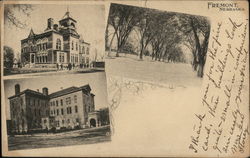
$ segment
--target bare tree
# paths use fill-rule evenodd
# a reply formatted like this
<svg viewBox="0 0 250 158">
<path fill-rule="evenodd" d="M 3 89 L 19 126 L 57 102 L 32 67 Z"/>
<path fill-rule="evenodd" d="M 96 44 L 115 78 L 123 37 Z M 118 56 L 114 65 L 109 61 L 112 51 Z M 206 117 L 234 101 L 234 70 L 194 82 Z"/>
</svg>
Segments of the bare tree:
<svg viewBox="0 0 250 158">
<path fill-rule="evenodd" d="M 114 31 L 113 37 L 111 38 L 110 47 L 111 47 L 114 37 L 115 36 L 116 36 L 117 42 L 117 51 L 116 56 L 119 56 L 119 52 L 125 43 L 129 35 L 134 28 L 138 23 L 141 18 L 140 17 L 142 10 L 138 9 L 137 7 L 122 5 L 115 4 L 111 4 L 110 9 L 109 17 L 108 21 L 108 25 L 113 27 Z"/>
<path fill-rule="evenodd" d="M 180 16 L 181 22 L 180 29 L 186 37 L 190 39 L 194 39 L 195 43 L 195 46 L 192 44 L 189 45 L 192 47 L 194 69 L 196 70 L 198 68 L 197 72 L 197 76 L 199 77 L 203 77 L 203 71 L 205 63 L 208 46 L 209 37 L 210 33 L 210 24 L 207 18 L 198 16 L 182 15 Z"/>
<path fill-rule="evenodd" d="M 154 30 L 154 37 L 152 41 L 151 39 L 152 53 L 152 59 L 158 60 L 159 61 L 166 57 L 168 52 L 168 49 L 173 46 L 178 44 L 180 42 L 180 38 L 177 31 L 176 30 L 175 23 L 176 18 L 175 17 L 175 13 L 170 13 L 160 12 L 156 14 L 155 19 L 156 21 Z"/>
<path fill-rule="evenodd" d="M 28 4 L 5 4 L 4 7 L 4 23 L 9 25 L 10 26 L 14 26 L 14 27 L 23 29 L 24 28 L 27 26 L 25 22 L 19 17 L 24 16 L 29 17 L 33 9 L 32 5 Z"/>
<path fill-rule="evenodd" d="M 155 24 L 156 24 L 154 13 L 154 10 L 144 9 L 143 16 L 141 20 L 138 25 L 138 29 L 137 29 L 139 33 L 140 39 L 140 53 L 139 55 L 140 59 L 143 59 L 143 55 L 145 50 L 148 45 L 153 39 L 155 35 L 154 30 L 156 28 Z"/>
<path fill-rule="evenodd" d="M 7 46 L 4 46 L 4 67 L 8 68 L 12 68 L 14 60 L 14 51 L 11 47 Z"/>
</svg>

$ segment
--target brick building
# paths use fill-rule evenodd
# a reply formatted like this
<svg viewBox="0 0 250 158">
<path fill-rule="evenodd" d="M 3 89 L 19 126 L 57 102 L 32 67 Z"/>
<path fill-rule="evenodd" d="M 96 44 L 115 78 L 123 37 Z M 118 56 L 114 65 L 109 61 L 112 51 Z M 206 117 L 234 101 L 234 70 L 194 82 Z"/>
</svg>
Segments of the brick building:
<svg viewBox="0 0 250 158">
<path fill-rule="evenodd" d="M 76 65 L 76 66 L 81 64 L 86 65 L 90 65 L 91 61 L 90 56 L 90 44 L 84 41 L 82 37 L 78 34 L 77 29 L 77 21 L 71 17 L 70 13 L 68 10 L 63 17 L 59 22 L 59 25 L 54 22 L 53 18 L 49 18 L 47 22 L 47 27 L 43 33 L 39 34 L 35 34 L 33 30 L 31 29 L 29 34 L 27 38 L 21 40 L 21 59 L 22 63 L 37 67 L 52 67 L 58 64 L 66 65 L 70 63 Z"/>
<path fill-rule="evenodd" d="M 34 130 L 49 129 L 53 128 L 60 129 L 65 128 L 69 129 L 102 126 L 100 125 L 107 124 L 106 119 L 102 121 L 100 118 L 100 111 L 95 110 L 94 96 L 96 95 L 91 93 L 91 89 L 89 85 L 85 85 L 80 87 L 74 87 L 74 86 L 64 89 L 58 91 L 50 94 L 48 92 L 48 88 L 43 88 L 41 92 L 28 89 L 20 92 L 20 86 L 18 83 L 15 87 L 15 95 L 8 98 L 10 102 L 11 129 L 12 132 L 29 132 Z"/>
</svg>

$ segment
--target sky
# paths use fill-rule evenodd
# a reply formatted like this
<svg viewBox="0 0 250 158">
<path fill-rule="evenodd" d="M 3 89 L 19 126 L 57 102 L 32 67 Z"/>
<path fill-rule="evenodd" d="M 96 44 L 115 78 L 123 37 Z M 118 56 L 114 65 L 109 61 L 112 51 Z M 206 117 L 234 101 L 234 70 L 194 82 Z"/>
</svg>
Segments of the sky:
<svg viewBox="0 0 250 158">
<path fill-rule="evenodd" d="M 106 77 L 105 72 L 100 72 L 96 73 L 92 73 L 74 74 L 61 75 L 59 74 L 52 76 L 47 76 L 31 78 L 16 79 L 6 80 L 4 82 L 4 88 L 5 96 L 6 113 L 7 119 L 10 119 L 9 104 L 9 102 L 8 97 L 12 96 L 16 93 L 14 88 L 15 84 L 20 84 L 20 90 L 21 92 L 27 89 L 29 89 L 41 92 L 43 87 L 47 87 L 50 94 L 57 91 L 61 90 L 62 88 L 65 89 L 70 87 L 73 86 L 79 87 L 84 85 L 89 84 L 92 90 L 91 91 L 95 96 L 94 101 L 96 110 L 97 110 L 103 107 L 107 107 L 108 106 L 107 99 L 107 92 Z"/>
<path fill-rule="evenodd" d="M 28 37 L 31 27 L 35 34 L 43 33 L 47 26 L 47 18 L 54 18 L 54 23 L 58 23 L 58 22 L 65 14 L 68 8 L 71 15 L 77 22 L 77 32 L 82 35 L 85 41 L 91 44 L 91 48 L 90 52 L 93 56 L 96 48 L 98 53 L 98 58 L 101 58 L 104 54 L 104 45 L 105 21 L 105 9 L 104 5 L 80 4 L 76 5 L 72 4 L 73 5 L 68 5 L 38 4 L 33 4 L 31 13 L 30 17 L 23 16 L 20 12 L 16 11 L 14 12 L 17 18 L 23 21 L 27 24 L 27 27 L 23 29 L 16 28 L 7 24 L 4 25 L 4 45 L 10 46 L 14 49 L 15 53 L 20 52 L 21 48 L 21 40 Z"/>
</svg>

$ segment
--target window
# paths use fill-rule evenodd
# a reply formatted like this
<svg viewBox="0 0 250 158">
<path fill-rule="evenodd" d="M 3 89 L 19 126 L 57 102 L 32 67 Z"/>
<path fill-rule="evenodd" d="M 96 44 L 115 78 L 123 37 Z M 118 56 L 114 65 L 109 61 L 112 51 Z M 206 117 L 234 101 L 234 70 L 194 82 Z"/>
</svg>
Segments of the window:
<svg viewBox="0 0 250 158">
<path fill-rule="evenodd" d="M 53 101 L 53 106 L 55 106 L 55 101 Z"/>
<path fill-rule="evenodd" d="M 64 60 L 64 53 L 60 53 L 59 56 L 59 62 L 62 62 L 63 64 Z"/>
<path fill-rule="evenodd" d="M 79 118 L 76 118 L 76 122 L 79 123 Z"/>
<path fill-rule="evenodd" d="M 89 61 L 89 58 L 87 56 L 86 58 L 86 62 L 88 65 Z"/>
<path fill-rule="evenodd" d="M 66 105 L 71 104 L 71 97 L 67 97 L 69 98 L 66 98 Z"/>
<path fill-rule="evenodd" d="M 61 109 L 61 115 L 64 115 L 64 111 L 65 110 Z"/>
<path fill-rule="evenodd" d="M 88 112 L 90 112 L 90 106 L 88 106 Z"/>
<path fill-rule="evenodd" d="M 51 111 L 51 115 L 53 115 L 53 111 Z"/>
<path fill-rule="evenodd" d="M 36 116 L 37 115 L 36 110 L 35 108 L 34 110 L 34 116 Z"/>
<path fill-rule="evenodd" d="M 23 98 L 20 98 L 21 107 L 23 104 Z"/>
<path fill-rule="evenodd" d="M 64 120 L 62 120 L 62 124 L 64 124 Z"/>
<path fill-rule="evenodd" d="M 74 50 L 74 41 L 72 41 L 72 50 Z"/>
<path fill-rule="evenodd" d="M 71 114 L 72 112 L 72 111 L 71 107 L 67 107 L 67 114 Z"/>
<path fill-rule="evenodd" d="M 38 104 L 39 107 L 40 105 L 40 100 L 37 100 Z"/>
<path fill-rule="evenodd" d="M 44 124 L 48 121 L 45 119 L 44 122 Z"/>
<path fill-rule="evenodd" d="M 57 115 L 59 115 L 59 109 L 57 109 Z"/>
<path fill-rule="evenodd" d="M 61 99 L 60 102 L 61 102 L 61 106 L 63 106 L 63 99 Z"/>
<path fill-rule="evenodd" d="M 54 116 L 56 112 L 55 113 L 55 108 L 54 111 Z"/>
<path fill-rule="evenodd" d="M 85 47 L 83 45 L 82 49 L 82 53 L 85 54 Z"/>
<path fill-rule="evenodd" d="M 61 40 L 59 39 L 57 39 L 56 44 L 56 49 L 61 50 Z"/>
<path fill-rule="evenodd" d="M 56 126 L 59 127 L 60 125 L 59 121 L 56 121 Z"/>
<path fill-rule="evenodd" d="M 56 100 L 56 106 L 58 106 L 58 100 Z"/>
<path fill-rule="evenodd" d="M 74 103 L 77 103 L 77 97 L 78 96 L 74 95 Z"/>
<path fill-rule="evenodd" d="M 75 107 L 75 113 L 79 112 L 78 111 L 78 107 L 76 105 Z"/>
<path fill-rule="evenodd" d="M 42 49 L 45 50 L 47 49 L 47 43 L 43 43 L 42 45 Z"/>
<path fill-rule="evenodd" d="M 78 49 L 78 43 L 76 41 L 76 52 Z"/>
<path fill-rule="evenodd" d="M 39 109 L 39 116 L 41 116 L 41 109 Z"/>
<path fill-rule="evenodd" d="M 89 54 L 89 48 L 87 46 L 86 54 Z"/>
<path fill-rule="evenodd" d="M 68 119 L 67 122 L 70 123 L 70 119 Z"/>
</svg>

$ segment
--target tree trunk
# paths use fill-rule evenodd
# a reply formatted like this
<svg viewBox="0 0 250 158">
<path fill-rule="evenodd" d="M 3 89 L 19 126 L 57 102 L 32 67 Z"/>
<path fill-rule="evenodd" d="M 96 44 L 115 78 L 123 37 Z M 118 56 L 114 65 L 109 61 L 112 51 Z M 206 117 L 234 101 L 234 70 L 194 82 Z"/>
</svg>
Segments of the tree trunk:
<svg viewBox="0 0 250 158">
<path fill-rule="evenodd" d="M 113 40 L 115 35 L 115 33 L 114 33 L 110 42 L 109 48 L 108 57 L 109 57 L 111 52 Z"/>
<path fill-rule="evenodd" d="M 203 77 L 204 63 L 202 62 L 201 61 L 198 65 L 198 67 L 197 76 L 202 78 Z"/>
<path fill-rule="evenodd" d="M 140 58 L 142 61 L 143 57 L 143 50 L 141 48 L 140 54 Z"/>
<path fill-rule="evenodd" d="M 116 58 L 117 57 L 119 57 L 119 51 L 120 47 L 119 43 L 120 41 L 118 39 L 117 44 Z"/>
<path fill-rule="evenodd" d="M 117 48 L 116 57 L 119 57 L 119 48 Z"/>
</svg>

